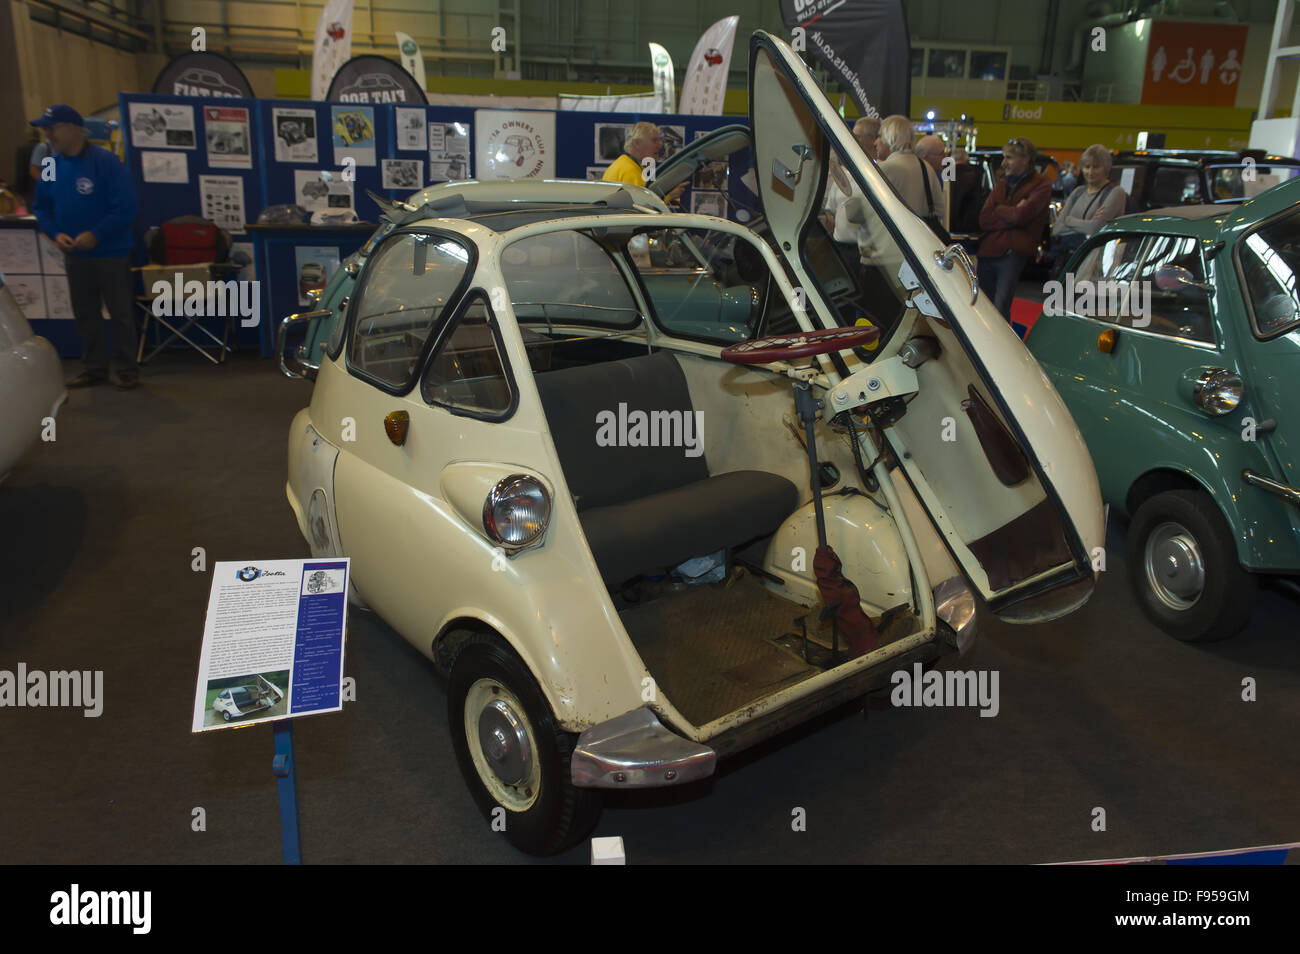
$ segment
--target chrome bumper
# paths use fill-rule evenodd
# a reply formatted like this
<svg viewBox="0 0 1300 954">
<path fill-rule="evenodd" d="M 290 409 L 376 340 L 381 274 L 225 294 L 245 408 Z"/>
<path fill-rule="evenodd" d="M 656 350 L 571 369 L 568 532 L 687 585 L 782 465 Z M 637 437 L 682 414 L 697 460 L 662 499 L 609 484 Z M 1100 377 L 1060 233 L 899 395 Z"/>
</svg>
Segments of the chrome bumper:
<svg viewBox="0 0 1300 954">
<path fill-rule="evenodd" d="M 956 638 L 956 648 L 960 655 L 965 655 L 974 643 L 977 633 L 975 597 L 961 576 L 954 576 L 938 584 L 933 591 L 936 616 L 951 628 Z"/>
<path fill-rule="evenodd" d="M 1300 506 L 1300 490 L 1296 489 L 1267 477 L 1246 469 L 1242 474 L 1244 480 L 1248 483 L 1261 488 L 1296 506 Z"/>
<path fill-rule="evenodd" d="M 716 753 L 706 746 L 684 739 L 665 728 L 650 709 L 638 709 L 623 714 L 584 731 L 579 738 L 571 760 L 571 781 L 579 788 L 605 788 L 660 787 L 683 784 L 711 776 L 716 768 Z"/>
</svg>

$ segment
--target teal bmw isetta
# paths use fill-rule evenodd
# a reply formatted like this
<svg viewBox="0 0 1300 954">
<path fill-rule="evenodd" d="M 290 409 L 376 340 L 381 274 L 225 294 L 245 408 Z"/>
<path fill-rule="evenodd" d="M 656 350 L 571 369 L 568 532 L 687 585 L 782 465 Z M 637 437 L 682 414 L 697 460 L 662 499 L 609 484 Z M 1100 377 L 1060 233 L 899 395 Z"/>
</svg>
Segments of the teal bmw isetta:
<svg viewBox="0 0 1300 954">
<path fill-rule="evenodd" d="M 1300 575 L 1300 422 L 1293 415 L 1300 402 L 1300 180 L 1292 180 L 1235 207 L 1209 205 L 1160 209 L 1117 219 L 1098 232 L 1074 254 L 1025 341 L 1066 402 L 1093 455 L 1105 502 L 1132 518 L 1126 545 L 1128 575 L 1145 613 L 1161 629 L 1188 642 L 1233 636 L 1248 623 L 1261 575 Z"/>
</svg>

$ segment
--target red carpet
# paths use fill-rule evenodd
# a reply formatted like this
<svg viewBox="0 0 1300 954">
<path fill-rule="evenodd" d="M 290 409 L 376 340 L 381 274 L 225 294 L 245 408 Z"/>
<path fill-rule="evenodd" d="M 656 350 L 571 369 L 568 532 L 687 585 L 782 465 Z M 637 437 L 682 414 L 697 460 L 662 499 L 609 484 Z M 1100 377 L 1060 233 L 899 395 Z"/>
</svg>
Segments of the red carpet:
<svg viewBox="0 0 1300 954">
<path fill-rule="evenodd" d="M 1035 323 L 1042 311 L 1042 303 L 1024 299 L 1018 297 L 1013 299 L 1011 314 L 1012 327 L 1023 339 Z"/>
</svg>

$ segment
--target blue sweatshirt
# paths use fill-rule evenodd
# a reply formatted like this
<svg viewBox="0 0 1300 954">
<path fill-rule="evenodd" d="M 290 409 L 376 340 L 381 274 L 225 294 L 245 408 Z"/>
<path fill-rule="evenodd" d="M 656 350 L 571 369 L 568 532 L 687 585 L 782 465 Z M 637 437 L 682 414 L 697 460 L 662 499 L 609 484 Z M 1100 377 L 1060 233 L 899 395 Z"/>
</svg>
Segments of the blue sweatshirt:
<svg viewBox="0 0 1300 954">
<path fill-rule="evenodd" d="M 87 143 L 79 155 L 71 157 L 56 152 L 53 181 L 38 180 L 33 209 L 40 229 L 53 239 L 61 232 L 75 238 L 84 231 L 90 231 L 99 242 L 92 250 L 76 250 L 69 254 L 84 257 L 125 257 L 130 255 L 132 247 L 132 228 L 137 212 L 137 199 L 131 174 L 115 155 L 102 147 Z"/>
</svg>

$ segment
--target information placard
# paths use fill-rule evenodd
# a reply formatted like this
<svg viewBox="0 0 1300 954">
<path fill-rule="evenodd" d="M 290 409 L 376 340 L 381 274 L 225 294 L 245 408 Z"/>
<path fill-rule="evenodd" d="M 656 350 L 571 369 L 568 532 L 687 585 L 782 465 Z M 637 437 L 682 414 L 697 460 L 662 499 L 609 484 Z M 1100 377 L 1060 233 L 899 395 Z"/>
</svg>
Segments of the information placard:
<svg viewBox="0 0 1300 954">
<path fill-rule="evenodd" d="M 281 560 L 255 563 L 217 562 L 206 617 L 191 731 L 197 732 L 340 710 L 342 703 L 342 677 L 349 562 L 348 558 L 320 560 Z"/>
</svg>

